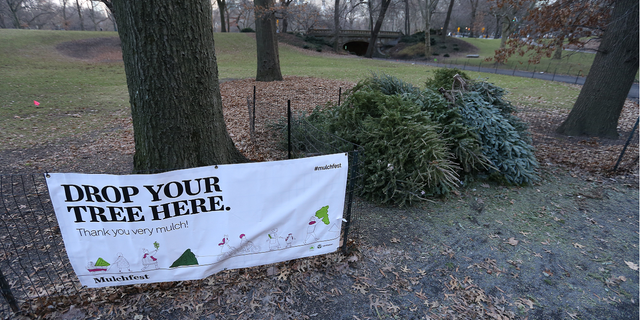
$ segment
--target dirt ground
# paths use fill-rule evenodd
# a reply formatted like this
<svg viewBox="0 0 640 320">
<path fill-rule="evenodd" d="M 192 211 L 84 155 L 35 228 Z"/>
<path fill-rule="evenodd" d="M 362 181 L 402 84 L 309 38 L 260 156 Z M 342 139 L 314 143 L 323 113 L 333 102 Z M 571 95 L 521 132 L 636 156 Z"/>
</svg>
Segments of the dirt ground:
<svg viewBox="0 0 640 320">
<path fill-rule="evenodd" d="M 638 105 L 630 102 L 625 107 L 618 140 L 599 140 L 557 137 L 551 129 L 567 112 L 558 110 L 543 111 L 520 108 L 518 115 L 530 123 L 538 158 L 541 163 L 539 183 L 526 187 L 506 187 L 484 180 L 466 181 L 458 192 L 410 208 L 384 207 L 361 201 L 355 203 L 354 231 L 347 254 L 337 253 L 247 269 L 223 272 L 203 280 L 108 288 L 104 290 L 86 289 L 76 297 L 62 297 L 34 302 L 31 306 L 39 318 L 50 319 L 638 319 L 639 302 L 638 199 L 637 136 L 618 174 L 608 174 L 638 113 Z M 282 115 L 273 108 L 289 97 L 296 97 L 296 111 L 310 110 L 320 101 L 335 100 L 338 87 L 346 88 L 350 83 L 288 76 L 284 82 L 264 84 L 248 80 L 226 81 L 221 86 L 228 128 L 236 144 L 249 158 L 260 161 L 284 158 L 267 125 Z M 81 138 L 25 149 L 0 152 L 1 173 L 53 172 L 126 173 L 131 171 L 133 148 L 131 120 L 125 114 L 123 118 Z M 246 99 L 255 83 L 263 112 L 259 117 L 255 142 L 251 142 L 247 128 Z M 99 55 L 74 58 L 105 60 Z"/>
</svg>

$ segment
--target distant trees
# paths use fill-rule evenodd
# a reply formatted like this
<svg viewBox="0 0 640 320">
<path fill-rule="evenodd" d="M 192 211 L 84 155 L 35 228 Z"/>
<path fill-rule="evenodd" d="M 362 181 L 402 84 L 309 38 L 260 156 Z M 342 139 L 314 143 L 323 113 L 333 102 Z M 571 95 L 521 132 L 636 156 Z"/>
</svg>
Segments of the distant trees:
<svg viewBox="0 0 640 320">
<path fill-rule="evenodd" d="M 114 30 L 118 27 L 107 6 L 102 4 L 110 1 L 86 0 L 0 0 L 0 28 L 28 28 L 76 30 Z M 277 14 L 276 21 L 279 32 L 305 32 L 310 28 L 351 29 L 374 30 L 383 1 L 379 0 L 325 0 L 327 6 L 322 7 L 311 2 L 291 0 L 274 0 L 274 9 Z M 425 30 L 425 0 L 386 0 L 389 4 L 380 25 L 380 30 L 399 31 L 410 33 Z M 216 31 L 235 32 L 247 28 L 255 29 L 254 0 L 211 0 L 214 10 L 213 20 Z M 456 2 L 451 14 L 452 29 L 461 26 L 469 27 L 471 7 L 466 1 L 478 1 L 478 16 L 481 21 L 487 14 L 485 9 L 487 0 L 465 0 L 464 4 L 460 4 L 462 0 Z M 444 22 L 448 1 L 429 0 L 432 5 L 431 27 L 440 30 Z M 369 6 L 372 10 L 370 17 Z"/>
<path fill-rule="evenodd" d="M 62 0 L 58 1 L 50 0 L 2 0 L 0 3 L 0 28 L 54 29 L 75 30 L 84 30 L 88 26 L 92 26 L 91 29 L 95 30 L 104 29 L 112 29 L 111 25 L 107 23 L 108 17 L 108 13 L 106 9 L 99 1 L 81 0 Z"/>
</svg>

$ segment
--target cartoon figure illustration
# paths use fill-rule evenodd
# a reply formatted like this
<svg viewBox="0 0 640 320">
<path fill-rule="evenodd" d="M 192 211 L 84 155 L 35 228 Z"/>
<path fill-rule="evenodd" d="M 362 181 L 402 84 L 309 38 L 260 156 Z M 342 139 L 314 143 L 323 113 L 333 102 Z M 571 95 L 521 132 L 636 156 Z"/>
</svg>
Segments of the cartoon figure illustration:
<svg viewBox="0 0 640 320">
<path fill-rule="evenodd" d="M 122 272 L 123 269 L 125 269 L 130 272 L 131 272 L 129 262 L 124 258 L 122 253 L 118 253 L 117 256 L 117 257 L 113 265 L 114 265 L 118 268 L 119 272 Z"/>
<path fill-rule="evenodd" d="M 277 233 L 279 229 L 275 228 L 270 231 L 272 232 L 268 234 L 269 239 L 266 241 L 269 242 L 269 250 L 276 250 L 281 248 L 279 242 L 278 238 L 279 238 Z"/>
<path fill-rule="evenodd" d="M 285 248 L 291 248 L 294 238 L 292 234 L 293 233 L 289 233 L 285 239 L 286 240 L 284 240 L 286 244 Z"/>
<path fill-rule="evenodd" d="M 93 261 L 88 262 L 87 266 L 86 267 L 89 272 L 94 273 L 99 272 L 103 272 L 107 271 L 109 264 L 105 261 L 100 258 L 99 258 L 98 262 L 94 263 Z M 103 264 L 102 266 L 100 263 L 101 261 L 105 263 L 106 265 Z"/>
<path fill-rule="evenodd" d="M 157 249 L 151 252 L 149 252 L 146 248 L 144 249 L 143 250 L 143 255 L 142 262 L 143 266 L 142 271 L 153 269 L 157 269 L 158 267 L 158 263 L 157 258 L 154 257 L 158 250 Z"/>
<path fill-rule="evenodd" d="M 101 272 L 106 272 L 110 265 L 110 263 L 109 263 L 100 257 L 99 257 L 97 261 L 96 262 L 90 261 L 88 262 L 86 267 L 88 271 L 92 273 Z"/>
<path fill-rule="evenodd" d="M 326 225 L 330 225 L 330 220 L 328 214 L 329 205 L 324 206 L 317 211 L 315 213 L 310 219 L 307 229 L 307 235 L 304 242 L 306 244 L 308 244 L 319 240 L 319 238 L 315 233 L 317 225 L 321 222 Z"/>
<path fill-rule="evenodd" d="M 246 234 L 242 234 L 238 237 L 242 240 L 240 244 L 239 249 L 241 253 L 256 253 L 260 251 L 260 247 L 254 245 L 252 241 L 247 240 Z"/>
<path fill-rule="evenodd" d="M 234 248 L 229 245 L 229 239 L 227 234 L 225 234 L 222 240 L 222 241 L 217 245 L 221 247 L 221 254 L 223 254 L 226 250 L 226 252 L 234 250 Z"/>
<path fill-rule="evenodd" d="M 307 229 L 307 235 L 304 242 L 306 244 L 317 241 L 319 239 L 315 233 L 316 228 L 318 223 L 318 220 L 315 215 L 310 218 Z"/>
<path fill-rule="evenodd" d="M 155 256 L 159 248 L 159 244 L 156 240 L 153 244 L 153 245 L 155 249 L 154 251 L 150 252 L 145 248 L 141 249 L 143 250 L 143 256 L 142 260 L 143 266 L 142 270 L 144 271 L 145 270 L 156 269 L 158 268 L 158 264 L 157 259 Z"/>
</svg>

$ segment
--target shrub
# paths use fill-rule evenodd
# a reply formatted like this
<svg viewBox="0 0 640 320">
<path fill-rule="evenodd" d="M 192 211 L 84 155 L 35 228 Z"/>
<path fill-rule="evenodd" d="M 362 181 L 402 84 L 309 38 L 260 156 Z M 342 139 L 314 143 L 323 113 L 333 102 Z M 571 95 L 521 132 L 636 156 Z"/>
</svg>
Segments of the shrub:
<svg viewBox="0 0 640 320">
<path fill-rule="evenodd" d="M 447 53 L 442 56 L 444 57 L 449 57 L 451 56 Z"/>
<path fill-rule="evenodd" d="M 245 33 L 250 33 L 255 32 L 255 30 L 249 27 L 248 27 L 241 29 L 240 32 Z"/>
<path fill-rule="evenodd" d="M 434 56 L 439 56 L 439 53 L 435 52 L 431 54 Z"/>
<path fill-rule="evenodd" d="M 332 46 L 333 45 L 329 42 L 325 41 L 325 39 L 321 37 L 318 37 L 307 35 L 304 37 L 304 41 L 305 41 L 314 45 L 317 47 L 320 47 L 324 45 L 328 46 Z"/>
</svg>

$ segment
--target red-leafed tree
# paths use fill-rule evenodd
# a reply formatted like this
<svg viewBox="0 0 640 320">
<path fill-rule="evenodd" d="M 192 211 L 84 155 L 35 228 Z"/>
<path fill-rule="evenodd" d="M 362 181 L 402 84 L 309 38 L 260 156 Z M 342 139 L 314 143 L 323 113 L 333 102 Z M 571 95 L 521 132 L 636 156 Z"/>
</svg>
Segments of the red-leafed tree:
<svg viewBox="0 0 640 320">
<path fill-rule="evenodd" d="M 589 41 L 599 41 L 600 44 L 585 83 L 568 117 L 557 130 L 558 133 L 575 136 L 581 135 L 614 138 L 618 137 L 617 126 L 619 117 L 626 98 L 638 70 L 639 47 L 638 16 L 639 1 L 635 0 L 548 0 L 538 3 L 529 10 L 518 32 L 507 43 L 508 47 L 497 50 L 495 58 L 497 62 L 505 61 L 513 54 L 530 54 L 530 62 L 538 63 L 543 56 L 551 57 L 554 51 L 558 52 L 568 45 L 582 47 Z"/>
</svg>

